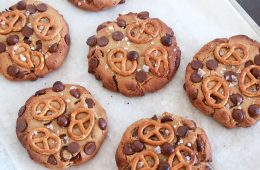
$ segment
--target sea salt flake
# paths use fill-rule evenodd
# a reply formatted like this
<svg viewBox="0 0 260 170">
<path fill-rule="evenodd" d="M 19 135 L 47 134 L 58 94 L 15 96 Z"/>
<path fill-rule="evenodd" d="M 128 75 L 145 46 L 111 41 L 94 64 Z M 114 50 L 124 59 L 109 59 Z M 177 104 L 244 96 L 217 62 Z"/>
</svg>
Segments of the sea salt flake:
<svg viewBox="0 0 260 170">
<path fill-rule="evenodd" d="M 187 146 L 190 147 L 193 145 L 191 143 L 187 143 Z"/>
<path fill-rule="evenodd" d="M 190 156 L 186 156 L 185 158 L 187 162 L 190 162 L 191 158 Z"/>
<path fill-rule="evenodd" d="M 143 69 L 145 72 L 149 72 L 149 66 L 145 65 L 143 65 Z"/>
<path fill-rule="evenodd" d="M 138 162 L 137 166 L 140 170 L 143 166 L 144 164 L 144 162 Z"/>
<path fill-rule="evenodd" d="M 42 111 L 38 110 L 37 109 L 36 114 L 40 114 L 41 112 Z"/>
<path fill-rule="evenodd" d="M 72 101 L 70 99 L 66 99 L 67 104 L 68 103 Z"/>
<path fill-rule="evenodd" d="M 30 23 L 29 23 L 26 25 L 30 28 L 32 28 L 32 24 Z"/>
<path fill-rule="evenodd" d="M 53 126 L 54 125 L 50 124 L 46 126 L 47 128 L 53 130 Z"/>
<path fill-rule="evenodd" d="M 199 76 L 202 77 L 206 74 L 204 70 L 203 72 L 203 70 L 199 68 L 197 73 L 198 73 Z"/>
<path fill-rule="evenodd" d="M 113 26 L 109 26 L 108 29 L 110 30 L 114 30 L 114 27 Z"/>
<path fill-rule="evenodd" d="M 105 69 L 108 69 L 108 64 L 106 64 L 105 67 Z"/>
<path fill-rule="evenodd" d="M 70 90 L 78 88 L 76 86 L 72 86 L 71 85 Z"/>
<path fill-rule="evenodd" d="M 178 143 L 178 145 L 181 144 L 183 144 L 184 140 L 183 142 L 183 139 L 180 139 Z"/>
<path fill-rule="evenodd" d="M 160 146 L 158 146 L 154 148 L 154 150 L 157 154 L 161 154 L 161 150 Z"/>
<path fill-rule="evenodd" d="M 39 132 L 35 131 L 33 132 L 33 136 L 35 136 L 39 134 L 37 133 Z"/>
</svg>

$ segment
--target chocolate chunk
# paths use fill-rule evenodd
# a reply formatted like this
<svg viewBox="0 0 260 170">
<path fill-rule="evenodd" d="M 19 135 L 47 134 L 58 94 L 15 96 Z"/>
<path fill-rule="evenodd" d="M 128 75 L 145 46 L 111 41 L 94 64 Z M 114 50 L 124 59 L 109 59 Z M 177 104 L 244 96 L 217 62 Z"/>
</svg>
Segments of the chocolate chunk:
<svg viewBox="0 0 260 170">
<path fill-rule="evenodd" d="M 191 65 L 192 69 L 197 70 L 200 68 L 201 70 L 203 67 L 203 63 L 201 61 L 197 60 L 193 60 L 191 63 Z"/>
<path fill-rule="evenodd" d="M 88 70 L 91 74 L 93 72 L 95 68 L 97 68 L 99 64 L 99 60 L 97 58 L 93 57 L 89 60 L 89 68 Z"/>
<path fill-rule="evenodd" d="M 11 35 L 7 37 L 6 42 L 9 46 L 11 46 L 17 44 L 19 41 L 19 37 L 16 35 Z"/>
<path fill-rule="evenodd" d="M 76 98 L 79 99 L 81 95 L 79 90 L 77 89 L 71 89 L 70 92 L 71 95 Z"/>
<path fill-rule="evenodd" d="M 194 83 L 198 83 L 202 81 L 203 77 L 200 76 L 197 71 L 195 72 L 193 72 L 190 76 L 191 81 Z"/>
<path fill-rule="evenodd" d="M 74 154 L 78 152 L 79 152 L 80 148 L 79 144 L 75 142 L 70 143 L 67 147 L 68 152 L 72 153 L 70 154 Z"/>
<path fill-rule="evenodd" d="M 36 7 L 38 11 L 39 12 L 43 12 L 47 11 L 48 8 L 46 4 L 42 3 L 40 4 L 36 6 L 38 7 Z"/>
<path fill-rule="evenodd" d="M 230 95 L 230 99 L 232 103 L 233 103 L 237 106 L 243 103 L 243 96 L 241 96 L 241 95 L 237 93 L 235 94 Z"/>
<path fill-rule="evenodd" d="M 164 143 L 161 147 L 161 152 L 163 155 L 170 156 L 172 153 L 174 149 L 173 145 L 169 143 Z"/>
<path fill-rule="evenodd" d="M 88 108 L 93 108 L 94 104 L 95 105 L 94 101 L 90 98 L 87 98 L 85 101 L 88 106 Z"/>
<path fill-rule="evenodd" d="M 33 34 L 33 29 L 29 27 L 27 25 L 22 28 L 21 32 L 23 35 L 24 36 L 28 38 Z"/>
<path fill-rule="evenodd" d="M 260 66 L 260 54 L 259 54 L 257 55 L 256 55 L 254 59 L 254 63 L 259 66 Z"/>
<path fill-rule="evenodd" d="M 166 163 L 160 163 L 158 167 L 158 170 L 170 170 L 171 169 L 169 164 L 165 162 Z"/>
<path fill-rule="evenodd" d="M 58 116 L 57 123 L 59 126 L 64 128 L 68 126 L 70 122 L 68 117 L 64 116 L 66 115 L 61 115 L 59 118 Z"/>
<path fill-rule="evenodd" d="M 179 127 L 178 127 L 176 135 L 180 137 L 185 137 L 187 135 L 188 131 L 189 130 L 187 126 L 181 126 Z"/>
<path fill-rule="evenodd" d="M 148 11 L 144 11 L 139 13 L 138 13 L 137 17 L 144 20 L 144 19 L 148 19 L 149 17 L 149 12 Z"/>
<path fill-rule="evenodd" d="M 146 81 L 148 77 L 147 78 L 147 73 L 142 70 L 141 71 L 137 71 L 135 75 L 135 79 L 139 82 L 142 83 Z"/>
<path fill-rule="evenodd" d="M 196 140 L 197 147 L 197 151 L 200 152 L 202 152 L 203 151 L 205 146 L 204 145 L 204 144 L 201 139 L 197 139 L 199 140 Z"/>
<path fill-rule="evenodd" d="M 26 130 L 27 126 L 27 122 L 23 119 L 18 119 L 16 125 L 16 130 L 19 132 L 24 132 Z"/>
<path fill-rule="evenodd" d="M 166 36 L 161 37 L 161 43 L 165 46 L 170 47 L 173 43 L 172 38 L 171 37 L 166 35 Z"/>
<path fill-rule="evenodd" d="M 245 117 L 245 112 L 244 114 L 243 110 L 239 109 L 234 109 L 232 113 L 232 118 L 237 122 L 242 122 L 243 121 Z"/>
<path fill-rule="evenodd" d="M 96 148 L 96 144 L 93 142 L 89 142 L 84 146 L 84 150 L 85 154 L 90 155 L 91 155 L 95 152 Z"/>
<path fill-rule="evenodd" d="M 112 38 L 116 41 L 120 41 L 124 38 L 124 34 L 120 31 L 116 31 L 112 33 Z"/>
<path fill-rule="evenodd" d="M 50 155 L 47 161 L 49 163 L 53 165 L 56 165 L 57 163 L 57 162 L 56 158 L 52 155 Z"/>
<path fill-rule="evenodd" d="M 35 50 L 38 51 L 42 50 L 42 41 L 41 40 L 37 40 L 36 42 L 36 46 Z"/>
<path fill-rule="evenodd" d="M 43 89 L 38 91 L 35 93 L 35 96 L 40 96 L 46 94 L 46 91 L 47 90 Z"/>
<path fill-rule="evenodd" d="M 96 31 L 99 31 L 106 27 L 107 26 L 102 24 L 98 26 Z"/>
<path fill-rule="evenodd" d="M 24 113 L 26 109 L 26 105 L 25 105 L 21 107 L 18 112 L 18 116 L 21 117 Z"/>
<path fill-rule="evenodd" d="M 259 116 L 260 114 L 260 105 L 256 104 L 254 104 L 250 106 L 249 105 L 248 112 L 251 117 L 255 117 L 254 118 Z"/>
<path fill-rule="evenodd" d="M 24 43 L 28 44 L 29 46 L 31 44 L 31 40 L 27 37 L 24 37 Z"/>
<path fill-rule="evenodd" d="M 255 64 L 254 63 L 252 60 L 248 60 L 245 64 L 244 68 L 245 67 L 247 67 Z"/>
<path fill-rule="evenodd" d="M 87 39 L 87 46 L 88 44 L 91 48 L 92 47 L 96 46 L 97 42 L 97 39 L 95 35 L 92 36 Z"/>
<path fill-rule="evenodd" d="M 227 71 L 224 75 L 225 80 L 229 81 L 230 82 L 237 82 L 238 81 L 237 77 L 238 77 L 237 73 L 236 73 L 232 71 Z"/>
<path fill-rule="evenodd" d="M 73 161 L 75 165 L 76 164 L 79 164 L 81 161 L 82 159 L 80 151 L 78 154 L 70 159 L 70 161 Z"/>
<path fill-rule="evenodd" d="M 168 115 L 165 116 L 161 118 L 161 123 L 170 122 L 174 120 L 172 116 Z"/>
<path fill-rule="evenodd" d="M 105 130 L 107 127 L 107 121 L 103 118 L 99 118 L 98 123 L 99 127 L 101 130 Z"/>
<path fill-rule="evenodd" d="M 206 63 L 206 67 L 210 70 L 215 70 L 218 66 L 218 62 L 216 60 L 212 59 L 210 61 L 209 59 Z"/>
<path fill-rule="evenodd" d="M 50 53 L 54 53 L 58 51 L 58 45 L 59 44 L 55 43 L 51 45 L 48 50 Z"/>
<path fill-rule="evenodd" d="M 132 150 L 135 152 L 141 152 L 144 148 L 144 144 L 138 140 L 135 140 L 132 144 Z"/>
<path fill-rule="evenodd" d="M 137 60 L 139 57 L 139 55 L 137 51 L 131 51 L 129 52 L 128 52 L 127 56 L 128 60 L 133 61 Z"/>
<path fill-rule="evenodd" d="M 123 148 L 123 151 L 125 155 L 133 155 L 134 153 L 134 151 L 133 151 L 131 143 L 126 143 Z"/>
<path fill-rule="evenodd" d="M 66 34 L 64 38 L 65 42 L 68 46 L 71 44 L 71 39 L 70 34 Z"/>
<path fill-rule="evenodd" d="M 37 12 L 37 9 L 35 5 L 31 4 L 26 6 L 26 11 L 29 11 L 30 14 L 33 14 Z"/>
<path fill-rule="evenodd" d="M 260 69 L 254 68 L 251 70 L 251 72 L 256 79 L 260 79 Z"/>
<path fill-rule="evenodd" d="M 52 90 L 55 92 L 60 92 L 64 90 L 65 88 L 65 87 L 62 82 L 58 81 L 56 81 L 53 85 Z"/>
<path fill-rule="evenodd" d="M 25 10 L 26 8 L 26 3 L 24 1 L 20 1 L 16 4 L 16 8 L 19 10 Z"/>
<path fill-rule="evenodd" d="M 19 74 L 20 70 L 16 65 L 10 65 L 12 66 L 8 66 L 7 71 L 7 72 L 11 77 L 15 77 Z"/>
<path fill-rule="evenodd" d="M 4 43 L 0 43 L 0 53 L 7 51 L 6 50 L 6 45 Z"/>
<path fill-rule="evenodd" d="M 122 19 L 117 19 L 117 25 L 120 27 L 124 27 L 122 28 L 126 27 L 126 21 Z"/>
<path fill-rule="evenodd" d="M 106 46 L 109 42 L 108 38 L 104 36 L 101 37 L 97 39 L 97 44 L 101 47 L 102 47 Z"/>
</svg>

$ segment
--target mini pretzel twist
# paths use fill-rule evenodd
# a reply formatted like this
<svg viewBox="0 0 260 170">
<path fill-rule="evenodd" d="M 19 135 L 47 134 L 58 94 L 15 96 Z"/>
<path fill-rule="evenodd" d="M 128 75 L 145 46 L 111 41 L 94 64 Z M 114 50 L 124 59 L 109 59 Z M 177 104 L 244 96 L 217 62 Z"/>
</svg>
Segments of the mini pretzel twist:
<svg viewBox="0 0 260 170">
<path fill-rule="evenodd" d="M 164 123 L 164 124 L 156 122 L 157 121 L 144 121 L 138 129 L 138 135 L 141 140 L 146 143 L 151 145 L 156 146 L 164 144 L 166 142 L 171 142 L 174 138 L 174 133 L 173 128 L 169 125 Z M 168 130 L 169 134 L 165 137 L 164 136 L 160 130 L 161 130 L 164 129 Z M 153 140 L 152 137 L 156 136 L 158 140 Z"/>
<path fill-rule="evenodd" d="M 202 87 L 202 91 L 205 97 L 207 103 L 214 108 L 221 108 L 227 103 L 229 95 L 229 88 L 226 82 L 226 81 L 221 78 L 217 76 L 209 76 L 203 80 Z M 214 96 L 221 100 L 219 103 L 218 103 L 212 99 L 212 96 Z M 215 83 L 214 87 L 210 88 L 208 87 L 210 83 L 214 83 L 213 82 Z M 219 91 L 222 87 L 223 89 L 223 94 L 220 92 Z"/>
<path fill-rule="evenodd" d="M 132 160 L 131 165 L 131 170 L 157 170 L 157 168 L 159 165 L 159 158 L 156 153 L 155 153 L 152 151 L 144 151 L 136 155 L 134 159 Z M 148 157 L 152 158 L 153 163 L 151 164 L 153 165 L 149 165 L 149 162 L 144 158 Z M 142 165 L 142 167 L 138 167 L 138 163 Z"/>
<path fill-rule="evenodd" d="M 148 20 L 142 23 L 134 23 L 127 26 L 126 31 L 127 36 L 130 40 L 131 41 L 135 43 L 142 44 L 149 42 L 155 37 L 159 34 L 160 28 L 160 27 L 159 23 L 155 20 Z M 138 30 L 137 31 L 137 32 L 134 31 Z"/>
<path fill-rule="evenodd" d="M 91 132 L 93 128 L 95 121 L 94 112 L 90 109 L 83 108 L 79 108 L 71 113 L 71 121 L 68 128 L 68 133 L 71 138 L 75 140 L 82 140 L 86 138 Z M 78 118 L 78 115 L 82 113 L 85 114 L 85 117 Z M 76 127 L 78 127 L 78 130 L 75 129 L 75 132 L 74 129 Z M 76 132 L 78 133 L 75 133 Z"/>
<path fill-rule="evenodd" d="M 156 75 L 160 77 L 161 77 L 165 76 L 168 72 L 169 71 L 168 54 L 166 50 L 163 47 L 159 46 L 152 46 L 146 51 L 145 56 L 145 61 L 146 65 L 148 65 L 151 72 Z M 160 69 L 161 67 L 162 64 L 163 70 Z"/>
<path fill-rule="evenodd" d="M 241 44 L 237 44 L 231 45 L 227 43 L 223 43 L 216 47 L 216 48 L 214 52 L 214 55 L 217 60 L 222 63 L 228 65 L 238 65 L 242 64 L 246 61 L 249 56 L 248 48 L 245 46 Z M 221 56 L 221 51 L 224 47 L 225 48 L 229 49 L 227 53 L 222 55 Z M 241 56 L 236 50 L 237 49 L 239 49 L 243 51 L 243 55 L 245 56 Z M 229 58 L 233 57 L 236 60 L 229 59 Z"/>
<path fill-rule="evenodd" d="M 195 161 L 195 156 L 194 152 L 191 148 L 184 146 L 178 146 L 175 150 L 173 154 L 168 158 L 168 164 L 170 165 L 171 169 L 172 170 L 178 170 L 183 169 L 188 170 L 192 170 L 192 166 L 194 165 Z M 183 156 L 182 152 L 188 153 L 190 158 L 189 160 L 185 159 Z M 173 163 L 175 160 L 176 157 L 179 163 L 175 165 L 173 165 Z"/>
<path fill-rule="evenodd" d="M 45 60 L 43 55 L 40 52 L 36 51 L 31 51 L 31 50 L 28 44 L 24 43 L 19 43 L 11 48 L 10 48 L 9 52 L 12 59 L 16 64 L 22 67 L 30 69 L 33 68 L 36 70 L 40 70 L 44 68 L 45 64 Z M 39 62 L 37 64 L 35 61 L 36 57 L 37 58 Z"/>
<path fill-rule="evenodd" d="M 249 88 L 253 88 L 251 87 L 258 85 L 256 86 L 260 87 L 260 80 L 256 78 L 255 77 L 251 72 L 253 69 L 257 69 L 260 70 L 260 66 L 252 65 L 243 69 L 239 76 L 239 87 L 243 94 L 247 96 L 252 97 L 260 96 L 260 88 L 253 90 L 252 89 L 250 90 Z M 249 81 L 247 83 L 246 81 L 248 77 Z"/>
<path fill-rule="evenodd" d="M 55 38 L 58 32 L 59 31 L 55 22 L 53 18 L 53 17 L 46 13 L 41 13 L 35 18 L 33 24 L 33 28 L 37 36 L 41 38 L 43 40 L 47 41 L 51 40 Z"/>
<path fill-rule="evenodd" d="M 59 97 L 55 96 L 51 96 L 51 97 L 41 100 L 34 104 L 33 108 L 32 109 L 32 115 L 34 119 L 39 120 L 46 120 L 44 121 L 52 120 L 58 117 L 65 112 L 66 106 L 65 102 Z M 55 104 L 58 103 L 58 108 L 57 108 L 54 106 L 53 105 Z M 41 107 L 42 106 L 44 107 Z M 39 109 L 41 110 L 38 110 Z"/>
<path fill-rule="evenodd" d="M 37 152 L 41 154 L 50 155 L 58 152 L 61 146 L 61 139 L 56 134 L 49 132 L 49 130 L 45 128 L 36 128 L 29 132 L 28 137 L 29 144 L 32 149 Z M 33 136 L 38 136 L 39 134 L 39 137 L 35 137 Z M 55 146 L 52 146 L 53 145 Z"/>
<path fill-rule="evenodd" d="M 108 63 L 112 70 L 119 74 L 123 76 L 128 76 L 134 73 L 137 67 L 137 61 L 131 61 L 127 59 L 127 53 L 124 49 L 120 48 L 115 48 L 117 49 L 112 49 L 107 55 L 107 59 Z M 131 62 L 131 67 L 128 71 L 127 66 L 127 61 Z M 115 64 L 119 64 L 120 65 L 120 69 L 117 65 Z"/>
<path fill-rule="evenodd" d="M 13 31 L 15 32 L 19 31 L 25 26 L 26 22 L 26 17 L 22 12 L 14 11 L 7 11 L 9 12 L 4 12 L 4 13 L 0 15 L 0 34 L 7 34 Z"/>
</svg>

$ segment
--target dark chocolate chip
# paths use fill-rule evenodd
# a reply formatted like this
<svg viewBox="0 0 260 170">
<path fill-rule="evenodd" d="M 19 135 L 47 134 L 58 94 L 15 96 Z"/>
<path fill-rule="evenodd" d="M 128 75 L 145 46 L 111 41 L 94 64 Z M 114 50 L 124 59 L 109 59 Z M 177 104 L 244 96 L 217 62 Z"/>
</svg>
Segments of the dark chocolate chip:
<svg viewBox="0 0 260 170">
<path fill-rule="evenodd" d="M 144 148 L 144 144 L 138 140 L 135 140 L 132 144 L 132 150 L 135 152 L 141 152 Z"/>
<path fill-rule="evenodd" d="M 161 118 L 161 123 L 170 122 L 174 120 L 172 116 L 168 115 L 165 116 Z"/>
<path fill-rule="evenodd" d="M 141 70 L 142 71 L 137 71 L 135 75 L 135 78 L 138 82 L 142 83 L 146 81 L 148 77 L 147 78 L 147 73 L 145 71 Z"/>
<path fill-rule="evenodd" d="M 29 46 L 31 44 L 31 40 L 27 37 L 24 37 L 24 43 L 28 44 Z"/>
<path fill-rule="evenodd" d="M 48 50 L 50 53 L 54 53 L 58 51 L 58 45 L 59 44 L 55 43 L 51 45 Z"/>
<path fill-rule="evenodd" d="M 189 96 L 192 101 L 196 100 L 198 96 L 198 89 L 193 89 L 195 90 L 190 91 Z"/>
<path fill-rule="evenodd" d="M 35 93 L 35 96 L 40 96 L 46 94 L 46 91 L 47 90 L 43 89 L 38 91 Z"/>
<path fill-rule="evenodd" d="M 57 162 L 56 158 L 52 155 L 50 155 L 47 161 L 49 163 L 53 165 L 56 165 L 57 163 Z"/>
<path fill-rule="evenodd" d="M 19 37 L 16 35 L 11 35 L 7 37 L 6 42 L 9 46 L 11 46 L 17 44 L 19 41 Z"/>
<path fill-rule="evenodd" d="M 30 14 L 33 14 L 37 12 L 37 9 L 35 5 L 31 4 L 26 6 L 26 11 L 29 11 Z"/>
<path fill-rule="evenodd" d="M 60 157 L 62 161 L 66 161 L 70 160 L 73 156 L 67 149 L 67 146 L 63 146 L 60 151 Z"/>
<path fill-rule="evenodd" d="M 21 32 L 23 35 L 24 36 L 28 38 L 33 34 L 33 29 L 29 27 L 27 25 L 22 28 Z"/>
<path fill-rule="evenodd" d="M 127 55 L 128 60 L 133 61 L 137 60 L 139 57 L 139 55 L 137 51 L 130 51 Z"/>
<path fill-rule="evenodd" d="M 157 170 L 170 170 L 171 169 L 169 164 L 165 162 L 166 163 L 160 163 Z"/>
<path fill-rule="evenodd" d="M 201 61 L 197 60 L 193 60 L 191 63 L 191 65 L 192 69 L 197 70 L 200 68 L 201 70 L 203 67 L 203 63 Z"/>
<path fill-rule="evenodd" d="M 120 41 L 124 38 L 124 34 L 120 31 L 116 31 L 112 33 L 112 38 L 116 41 Z"/>
<path fill-rule="evenodd" d="M 64 116 L 66 115 L 62 115 L 58 117 L 57 122 L 57 123 L 59 126 L 64 128 L 68 126 L 70 122 L 68 117 Z"/>
<path fill-rule="evenodd" d="M 46 4 L 42 3 L 38 5 L 36 6 L 38 7 L 36 7 L 39 12 L 43 12 L 47 11 L 48 8 Z"/>
<path fill-rule="evenodd" d="M 241 94 L 235 93 L 237 94 L 231 94 L 230 97 L 231 102 L 237 106 L 238 105 L 242 104 L 243 102 L 243 96 L 239 95 Z"/>
<path fill-rule="evenodd" d="M 197 150 L 198 152 L 202 152 L 203 151 L 205 146 L 204 147 L 204 143 L 200 140 L 197 140 L 196 142 L 197 146 Z"/>
<path fill-rule="evenodd" d="M 101 37 L 97 39 L 97 44 L 101 47 L 102 47 L 106 46 L 109 42 L 108 38 L 104 36 Z"/>
<path fill-rule="evenodd" d="M 249 105 L 248 112 L 251 117 L 255 117 L 254 118 L 259 116 L 260 114 L 260 105 L 256 104 L 254 104 L 250 106 Z"/>
<path fill-rule="evenodd" d="M 126 27 L 126 21 L 122 19 L 117 19 L 117 25 L 120 27 L 124 27 L 122 28 Z"/>
<path fill-rule="evenodd" d="M 125 3 L 125 0 L 122 0 L 118 3 L 121 4 Z"/>
<path fill-rule="evenodd" d="M 143 19 L 148 19 L 149 17 L 149 12 L 148 11 L 145 11 L 138 13 L 138 16 L 137 14 L 138 18 L 145 20 Z"/>
<path fill-rule="evenodd" d="M 62 82 L 58 81 L 56 81 L 53 85 L 52 90 L 55 92 L 60 92 L 64 90 L 65 88 L 65 87 Z"/>
<path fill-rule="evenodd" d="M 251 72 L 256 79 L 260 79 L 260 69 L 254 68 L 251 70 Z"/>
<path fill-rule="evenodd" d="M 90 155 L 91 155 L 95 152 L 96 148 L 96 144 L 93 142 L 89 142 L 84 146 L 84 150 L 85 154 Z"/>
<path fill-rule="evenodd" d="M 77 89 L 71 89 L 70 92 L 71 95 L 76 98 L 79 99 L 81 95 L 79 90 Z"/>
<path fill-rule="evenodd" d="M 107 121 L 103 118 L 99 118 L 98 123 L 99 127 L 101 130 L 105 130 L 107 127 Z"/>
<path fill-rule="evenodd" d="M 187 135 L 188 131 L 189 130 L 187 126 L 181 126 L 179 127 L 178 127 L 176 135 L 180 137 L 185 137 Z"/>
<path fill-rule="evenodd" d="M 170 156 L 172 154 L 174 147 L 172 144 L 168 143 L 164 143 L 161 147 L 161 152 L 163 155 Z"/>
<path fill-rule="evenodd" d="M 237 82 L 238 81 L 237 76 L 238 76 L 237 73 L 236 73 L 232 71 L 227 71 L 224 75 L 225 80 L 229 81 L 230 82 Z"/>
<path fill-rule="evenodd" d="M 202 81 L 203 77 L 200 76 L 196 70 L 195 72 L 193 72 L 190 76 L 191 81 L 194 83 L 198 83 Z"/>
<path fill-rule="evenodd" d="M 23 119 L 18 119 L 16 125 L 16 130 L 19 132 L 24 132 L 26 130 L 27 126 L 27 122 Z"/>
<path fill-rule="evenodd" d="M 37 40 L 36 42 L 36 46 L 35 50 L 38 51 L 42 50 L 42 41 L 41 40 Z"/>
<path fill-rule="evenodd" d="M 88 106 L 88 108 L 93 108 L 94 104 L 95 105 L 94 101 L 90 98 L 87 98 L 85 101 Z"/>
<path fill-rule="evenodd" d="M 18 116 L 21 117 L 24 113 L 26 109 L 26 105 L 25 105 L 21 107 L 18 112 Z"/>
<path fill-rule="evenodd" d="M 26 3 L 23 1 L 19 1 L 16 6 L 17 9 L 20 10 L 25 10 L 26 8 Z"/>
<path fill-rule="evenodd" d="M 6 50 L 6 45 L 4 43 L 0 43 L 0 53 L 7 51 Z"/>
<path fill-rule="evenodd" d="M 72 153 L 70 154 L 74 154 L 78 152 L 79 152 L 80 148 L 79 144 L 75 142 L 70 143 L 67 147 L 68 152 Z"/>
<path fill-rule="evenodd" d="M 232 113 L 232 118 L 237 122 L 242 122 L 243 121 L 245 117 L 245 112 L 244 114 L 243 110 L 239 109 L 234 109 Z"/>
<path fill-rule="evenodd" d="M 97 42 L 97 39 L 95 35 L 92 36 L 87 39 L 87 46 L 88 44 L 91 48 L 92 47 L 96 46 Z"/>
<path fill-rule="evenodd" d="M 157 121 L 158 119 L 157 115 L 155 115 L 150 119 Z"/>
<path fill-rule="evenodd" d="M 12 66 L 8 66 L 7 71 L 7 72 L 10 76 L 15 77 L 19 74 L 20 70 L 16 65 L 10 65 Z"/>
<path fill-rule="evenodd" d="M 257 55 L 256 55 L 254 59 L 254 63 L 259 66 L 260 66 L 260 54 L 259 54 Z"/>
<path fill-rule="evenodd" d="M 247 67 L 255 64 L 254 63 L 252 60 L 248 60 L 248 62 L 247 60 L 244 67 Z"/>
<path fill-rule="evenodd" d="M 215 70 L 218 66 L 218 62 L 216 60 L 212 59 L 208 60 L 206 63 L 206 67 L 210 70 Z"/>
<path fill-rule="evenodd" d="M 96 31 L 99 31 L 106 27 L 107 26 L 102 24 L 98 26 Z"/>
<path fill-rule="evenodd" d="M 99 64 L 99 60 L 97 58 L 93 57 L 89 60 L 89 68 L 88 70 L 91 74 L 93 72 L 95 68 L 97 68 Z"/>
<path fill-rule="evenodd" d="M 125 155 L 133 155 L 134 153 L 134 151 L 133 151 L 131 143 L 126 143 L 123 148 L 123 151 Z"/>
<path fill-rule="evenodd" d="M 161 43 L 165 46 L 170 47 L 173 43 L 172 38 L 169 36 L 165 36 L 161 37 Z"/>
<path fill-rule="evenodd" d="M 21 71 L 23 72 L 20 71 L 16 77 L 19 79 L 23 79 L 27 73 L 27 71 Z"/>
<path fill-rule="evenodd" d="M 71 44 L 71 39 L 70 34 L 66 34 L 64 38 L 65 42 L 68 46 Z"/>
</svg>

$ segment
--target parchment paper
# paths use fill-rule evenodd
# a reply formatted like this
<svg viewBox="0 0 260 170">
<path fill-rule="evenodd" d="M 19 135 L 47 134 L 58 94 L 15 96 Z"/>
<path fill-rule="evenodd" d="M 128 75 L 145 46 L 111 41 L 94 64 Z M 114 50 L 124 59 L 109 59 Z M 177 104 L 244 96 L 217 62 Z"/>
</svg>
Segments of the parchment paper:
<svg viewBox="0 0 260 170">
<path fill-rule="evenodd" d="M 206 130 L 212 145 L 213 155 L 213 169 L 220 170 L 236 170 L 259 169 L 260 165 L 260 149 L 259 145 L 260 141 L 260 123 L 248 129 L 239 129 L 229 130 L 222 127 L 211 118 L 205 116 L 191 105 L 183 89 L 184 78 L 186 65 L 192 58 L 195 53 L 206 43 L 215 38 L 222 37 L 228 37 L 237 34 L 245 34 L 259 41 L 260 39 L 251 27 L 235 9 L 228 0 L 127 0 L 126 4 L 117 7 L 112 9 L 97 13 L 86 12 L 75 7 L 65 0 L 42 0 L 50 4 L 61 12 L 70 25 L 72 44 L 70 52 L 66 60 L 60 69 L 45 77 L 34 82 L 11 82 L 6 80 L 0 75 L 0 141 L 9 156 L 8 161 L 12 161 L 15 168 L 23 170 L 45 169 L 31 161 L 22 145 L 18 142 L 15 132 L 15 123 L 17 116 L 17 111 L 34 92 L 45 87 L 50 87 L 55 80 L 60 80 L 66 83 L 74 83 L 82 85 L 89 89 L 97 100 L 99 100 L 107 112 L 109 124 L 109 135 L 95 158 L 87 163 L 78 167 L 71 169 L 108 170 L 113 170 L 117 169 L 114 158 L 115 151 L 118 144 L 125 129 L 132 123 L 140 118 L 149 117 L 156 113 L 160 114 L 165 111 L 171 112 L 195 120 L 202 127 Z M 113 93 L 103 88 L 100 82 L 96 81 L 94 77 L 87 72 L 87 60 L 86 56 L 88 51 L 86 44 L 86 38 L 95 33 L 97 25 L 105 21 L 113 20 L 117 17 L 118 13 L 141 11 L 146 10 L 150 11 L 151 17 L 159 17 L 174 29 L 180 47 L 182 51 L 182 58 L 181 65 L 174 79 L 163 89 L 153 94 L 149 94 L 143 97 L 137 98 L 128 98 L 116 93 Z M 2 11 L 18 0 L 0 0 L 0 7 Z"/>
</svg>

